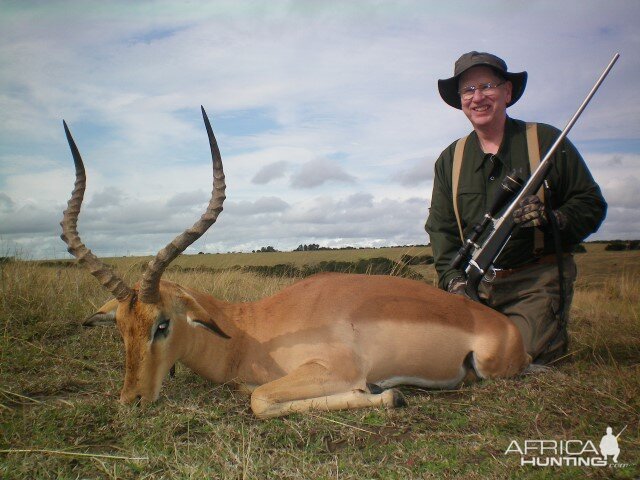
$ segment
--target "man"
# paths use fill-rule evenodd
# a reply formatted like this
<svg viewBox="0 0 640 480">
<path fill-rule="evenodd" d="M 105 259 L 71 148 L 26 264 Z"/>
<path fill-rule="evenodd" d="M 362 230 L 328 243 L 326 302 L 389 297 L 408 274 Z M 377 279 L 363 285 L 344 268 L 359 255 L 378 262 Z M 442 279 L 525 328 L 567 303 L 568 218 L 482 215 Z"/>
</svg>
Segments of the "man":
<svg viewBox="0 0 640 480">
<path fill-rule="evenodd" d="M 508 117 L 506 109 L 518 101 L 525 89 L 527 72 L 509 73 L 506 63 L 495 55 L 473 51 L 462 55 L 455 64 L 453 77 L 438 81 L 440 95 L 447 104 L 463 111 L 474 129 L 459 148 L 459 166 L 454 170 L 455 142 L 442 152 L 435 165 L 435 176 L 429 216 L 425 227 L 430 237 L 441 288 L 453 293 L 464 294 L 466 282 L 464 271 L 451 268 L 450 263 L 462 244 L 462 236 L 467 237 L 489 208 L 503 178 L 514 170 L 525 181 L 538 160 L 545 155 L 560 133 L 558 129 L 544 124 L 531 124 L 528 134 L 526 123 Z M 526 349 L 536 363 L 544 364 L 557 360 L 566 354 L 568 342 L 566 326 L 576 273 L 576 268 L 571 253 L 574 247 L 598 229 L 605 216 L 607 205 L 581 156 L 566 138 L 554 154 L 553 165 L 547 179 L 550 188 L 542 194 L 526 197 L 513 214 L 516 226 L 510 239 L 495 262 L 496 271 L 486 276 L 479 288 L 479 295 L 488 305 L 508 316 L 521 331 Z M 557 239 L 562 252 L 557 252 L 554 243 Z M 563 286 L 560 286 L 559 270 L 562 270 Z M 454 206 L 453 191 L 457 192 Z"/>
</svg>

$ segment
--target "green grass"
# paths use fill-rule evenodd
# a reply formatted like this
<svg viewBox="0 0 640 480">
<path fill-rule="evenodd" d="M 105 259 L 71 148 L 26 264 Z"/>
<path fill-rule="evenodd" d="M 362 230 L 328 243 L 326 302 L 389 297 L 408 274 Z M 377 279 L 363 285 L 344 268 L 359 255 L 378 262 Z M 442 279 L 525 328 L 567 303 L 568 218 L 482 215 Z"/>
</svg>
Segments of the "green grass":
<svg viewBox="0 0 640 480">
<path fill-rule="evenodd" d="M 178 365 L 176 378 L 166 380 L 159 401 L 147 407 L 121 406 L 117 401 L 122 381 L 123 355 L 122 342 L 114 328 L 82 329 L 81 320 L 110 297 L 85 270 L 18 261 L 0 264 L 0 451 L 0 478 L 291 478 L 379 478 L 390 479 L 437 478 L 637 478 L 640 473 L 640 252 L 604 252 L 602 245 L 588 245 L 589 253 L 577 256 L 579 275 L 570 329 L 572 339 L 570 359 L 562 365 L 540 374 L 471 384 L 454 391 L 430 391 L 414 388 L 403 388 L 410 406 L 396 410 L 373 409 L 338 412 L 300 414 L 260 422 L 250 412 L 248 398 L 227 386 L 213 385 Z M 287 263 L 303 266 L 329 260 L 352 261 L 379 256 L 399 259 L 402 254 L 419 255 L 430 253 L 417 249 L 383 249 L 367 251 L 268 253 L 234 256 L 198 255 L 179 258 L 182 267 L 204 266 L 204 270 L 168 270 L 167 278 L 232 301 L 252 300 L 275 293 L 294 279 L 272 278 L 235 270 L 213 273 L 210 268 Z M 620 440 L 622 468 L 544 468 L 520 467 L 516 456 L 503 454 L 512 439 L 583 439 L 598 443 L 608 424 L 616 431 L 628 425 Z M 140 276 L 139 259 L 113 260 L 131 284 Z M 418 266 L 428 279 L 434 277 L 433 266 Z"/>
</svg>

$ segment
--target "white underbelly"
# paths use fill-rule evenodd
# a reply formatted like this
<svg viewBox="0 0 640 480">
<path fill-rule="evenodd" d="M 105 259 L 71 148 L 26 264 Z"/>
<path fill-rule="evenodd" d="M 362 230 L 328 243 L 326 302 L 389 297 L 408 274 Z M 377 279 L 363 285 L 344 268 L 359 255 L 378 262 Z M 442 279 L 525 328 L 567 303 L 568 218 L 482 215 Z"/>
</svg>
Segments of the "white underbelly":
<svg viewBox="0 0 640 480">
<path fill-rule="evenodd" d="M 464 365 L 460 367 L 458 374 L 454 378 L 448 379 L 434 379 L 406 376 L 396 376 L 376 382 L 376 384 L 382 388 L 389 388 L 400 385 L 412 385 L 426 388 L 443 389 L 456 387 L 460 384 L 467 374 L 467 369 Z"/>
</svg>

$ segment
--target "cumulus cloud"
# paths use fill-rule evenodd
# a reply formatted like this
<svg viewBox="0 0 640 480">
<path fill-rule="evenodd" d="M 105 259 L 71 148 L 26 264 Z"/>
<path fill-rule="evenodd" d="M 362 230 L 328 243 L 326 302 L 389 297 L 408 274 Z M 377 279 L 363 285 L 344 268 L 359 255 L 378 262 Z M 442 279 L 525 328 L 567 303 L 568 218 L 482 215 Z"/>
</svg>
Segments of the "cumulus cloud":
<svg viewBox="0 0 640 480">
<path fill-rule="evenodd" d="M 113 187 L 109 189 L 105 189 L 100 192 L 93 194 L 91 201 L 87 204 L 95 208 L 115 207 L 120 205 L 123 194 L 121 190 L 116 187 Z"/>
<path fill-rule="evenodd" d="M 34 233 L 53 232 L 58 233 L 59 229 L 58 223 L 62 217 L 61 213 L 58 218 L 52 215 L 52 211 L 40 207 L 36 205 L 26 205 L 8 212 L 0 211 L 0 234 L 24 234 L 29 235 Z"/>
<path fill-rule="evenodd" d="M 291 207 L 288 203 L 277 197 L 261 197 L 255 201 L 231 202 L 226 203 L 224 209 L 231 215 L 247 216 L 283 212 Z"/>
<path fill-rule="evenodd" d="M 276 179 L 284 177 L 289 166 L 289 162 L 283 161 L 279 161 L 266 165 L 259 170 L 252 179 L 251 182 L 255 184 L 266 184 Z"/>
<path fill-rule="evenodd" d="M 631 210 L 636 210 L 640 204 L 640 190 L 638 187 L 640 178 L 633 176 L 623 178 L 617 178 L 611 179 L 602 185 L 602 191 L 610 207 L 614 208 L 618 207 Z"/>
<path fill-rule="evenodd" d="M 416 186 L 425 184 L 433 179 L 434 173 L 434 161 L 428 161 L 425 159 L 421 159 L 412 166 L 401 170 L 393 175 L 392 174 L 392 179 L 404 186 L 414 187 Z"/>
<path fill-rule="evenodd" d="M 355 183 L 356 178 L 349 174 L 337 163 L 333 161 L 325 159 L 317 159 L 305 163 L 300 168 L 291 178 L 291 186 L 295 188 L 300 188 L 305 189 L 317 187 L 327 182 L 334 182 Z"/>
<path fill-rule="evenodd" d="M 202 205 L 207 203 L 210 198 L 210 194 L 206 194 L 204 191 L 200 190 L 194 190 L 196 191 L 182 192 L 174 195 L 168 199 L 166 205 L 169 207 L 186 207 L 197 206 Z"/>
<path fill-rule="evenodd" d="M 0 209 L 3 210 L 8 211 L 12 210 L 15 204 L 14 202 L 7 194 L 0 192 Z"/>
<path fill-rule="evenodd" d="M 613 155 L 610 159 L 609 164 L 611 167 L 615 167 L 622 166 L 623 164 L 623 159 L 622 155 Z"/>
</svg>

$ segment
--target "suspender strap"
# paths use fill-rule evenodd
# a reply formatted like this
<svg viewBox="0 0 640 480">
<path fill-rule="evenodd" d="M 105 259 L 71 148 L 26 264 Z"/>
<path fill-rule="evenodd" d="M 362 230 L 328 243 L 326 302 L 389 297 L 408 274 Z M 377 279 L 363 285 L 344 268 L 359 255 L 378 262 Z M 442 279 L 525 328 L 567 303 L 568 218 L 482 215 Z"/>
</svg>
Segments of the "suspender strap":
<svg viewBox="0 0 640 480">
<path fill-rule="evenodd" d="M 464 244 L 464 238 L 460 215 L 459 212 L 457 195 L 460 175 L 462 164 L 464 149 L 468 136 L 464 136 L 458 140 L 455 147 L 452 169 L 452 202 L 461 240 Z"/>
<path fill-rule="evenodd" d="M 527 122 L 526 127 L 526 136 L 530 169 L 531 175 L 540 164 L 540 153 L 538 139 L 537 124 Z M 544 249 L 544 232 L 538 228 L 534 228 L 534 255 L 538 256 L 541 255 Z M 537 193 L 537 195 L 543 203 L 545 202 L 544 189 L 542 185 Z"/>
</svg>

